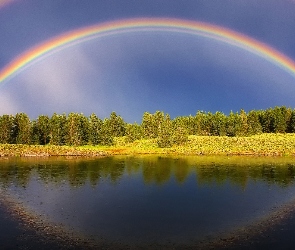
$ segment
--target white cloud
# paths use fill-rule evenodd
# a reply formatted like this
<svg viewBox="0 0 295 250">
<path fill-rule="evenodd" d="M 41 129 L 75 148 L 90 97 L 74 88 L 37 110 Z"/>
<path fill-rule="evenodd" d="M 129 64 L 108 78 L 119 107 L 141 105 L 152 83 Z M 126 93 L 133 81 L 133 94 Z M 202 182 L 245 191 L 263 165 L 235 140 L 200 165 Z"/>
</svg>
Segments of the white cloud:
<svg viewBox="0 0 295 250">
<path fill-rule="evenodd" d="M 5 91 L 0 91 L 0 115 L 9 114 L 14 114 L 20 111 L 20 107 L 13 96 L 9 91 L 7 91 L 3 90 Z"/>
<path fill-rule="evenodd" d="M 86 83 L 80 82 L 82 76 L 92 74 L 95 70 L 97 74 L 99 69 L 92 64 L 90 59 L 86 57 L 84 53 L 78 48 L 75 49 L 67 50 L 51 56 L 31 66 L 13 79 L 8 89 L 9 89 L 11 93 L 15 93 L 18 97 L 13 101 L 16 103 L 22 104 L 28 107 L 37 110 L 42 113 L 51 110 L 51 112 L 64 112 L 75 111 L 79 112 L 93 104 L 84 90 Z M 18 82 L 15 84 L 12 82 Z"/>
</svg>

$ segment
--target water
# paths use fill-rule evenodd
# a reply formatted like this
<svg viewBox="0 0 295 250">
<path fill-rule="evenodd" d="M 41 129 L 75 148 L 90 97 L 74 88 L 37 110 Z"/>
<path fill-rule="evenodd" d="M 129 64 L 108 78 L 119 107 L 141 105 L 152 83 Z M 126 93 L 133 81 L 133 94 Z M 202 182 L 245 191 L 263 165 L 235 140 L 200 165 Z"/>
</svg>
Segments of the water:
<svg viewBox="0 0 295 250">
<path fill-rule="evenodd" d="M 0 164 L 0 182 L 1 190 L 13 200 L 19 202 L 24 208 L 45 218 L 53 224 L 58 224 L 84 235 L 88 238 L 131 245 L 151 244 L 179 244 L 190 245 L 196 242 L 214 239 L 218 235 L 234 231 L 246 226 L 250 226 L 265 218 L 283 205 L 293 201 L 295 197 L 295 165 L 292 158 L 216 157 L 176 157 L 146 156 L 138 157 L 118 156 L 114 157 L 83 159 L 75 158 L 23 159 L 17 158 L 1 159 Z"/>
</svg>

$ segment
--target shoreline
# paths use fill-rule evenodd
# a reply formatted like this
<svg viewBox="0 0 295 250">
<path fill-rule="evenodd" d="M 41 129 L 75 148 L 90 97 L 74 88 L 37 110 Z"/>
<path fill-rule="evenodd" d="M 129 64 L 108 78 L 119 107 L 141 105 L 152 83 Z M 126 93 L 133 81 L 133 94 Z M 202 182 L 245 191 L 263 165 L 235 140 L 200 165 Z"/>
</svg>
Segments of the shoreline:
<svg viewBox="0 0 295 250">
<path fill-rule="evenodd" d="M 14 144 L 0 144 L 0 157 L 40 157 L 61 156 L 94 157 L 100 157 L 118 155 L 145 155 L 149 154 L 170 155 L 183 155 L 228 156 L 273 156 L 277 157 L 288 156 L 295 156 L 295 133 L 290 134 L 264 134 L 247 137 L 206 136 L 190 136 L 187 143 L 166 148 L 161 148 L 157 146 L 157 139 L 143 139 L 127 143 L 124 137 L 117 137 L 114 141 L 114 145 L 110 146 L 91 145 L 75 146 L 38 145 Z"/>
</svg>

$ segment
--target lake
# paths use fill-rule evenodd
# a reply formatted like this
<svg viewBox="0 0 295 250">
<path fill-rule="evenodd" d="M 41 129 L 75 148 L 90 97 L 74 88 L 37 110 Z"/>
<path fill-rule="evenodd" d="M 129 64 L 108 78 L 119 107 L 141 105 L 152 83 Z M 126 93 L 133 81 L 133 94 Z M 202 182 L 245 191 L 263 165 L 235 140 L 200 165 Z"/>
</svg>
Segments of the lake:
<svg viewBox="0 0 295 250">
<path fill-rule="evenodd" d="M 116 156 L 101 158 L 9 158 L 0 160 L 0 195 L 2 207 L 13 219 L 9 220 L 9 216 L 0 216 L 0 223 L 5 222 L 10 231 L 1 240 L 6 244 L 20 240 L 19 234 L 29 229 L 33 233 L 40 231 L 35 238 L 42 237 L 42 234 L 51 235 L 51 241 L 62 238 L 61 234 L 69 238 L 81 238 L 77 245 L 92 241 L 92 245 L 118 248 L 141 247 L 149 248 L 176 247 L 215 246 L 236 246 L 241 242 L 248 243 L 250 239 L 269 241 L 263 237 L 257 238 L 258 233 L 269 232 L 284 223 L 293 215 L 293 205 L 295 198 L 295 164 L 293 158 L 241 157 L 185 156 L 181 157 L 149 156 Z M 28 240 L 25 244 L 34 244 Z M 12 226 L 19 222 L 20 226 Z"/>
</svg>

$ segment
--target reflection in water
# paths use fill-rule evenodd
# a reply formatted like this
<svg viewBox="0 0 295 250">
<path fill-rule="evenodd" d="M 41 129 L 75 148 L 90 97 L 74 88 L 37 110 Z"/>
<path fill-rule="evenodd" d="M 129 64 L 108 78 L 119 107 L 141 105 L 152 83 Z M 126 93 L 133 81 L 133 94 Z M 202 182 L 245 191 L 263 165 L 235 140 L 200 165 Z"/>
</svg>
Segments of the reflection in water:
<svg viewBox="0 0 295 250">
<path fill-rule="evenodd" d="M 75 187 L 85 185 L 88 181 L 93 186 L 99 185 L 100 180 L 107 179 L 114 184 L 118 182 L 124 174 L 131 176 L 141 174 L 145 184 L 161 185 L 173 179 L 179 184 L 183 184 L 190 175 L 195 175 L 198 185 L 222 185 L 228 182 L 241 187 L 245 188 L 249 180 L 258 181 L 263 181 L 269 184 L 276 184 L 283 187 L 294 184 L 295 172 L 295 164 L 291 158 L 277 158 L 233 157 L 229 158 L 219 157 L 185 157 L 179 158 L 155 156 L 144 157 L 111 157 L 92 159 L 66 159 L 61 158 L 39 159 L 34 159 L 12 158 L 0 161 L 0 182 L 3 187 L 13 184 L 20 187 L 24 187 L 28 185 L 32 176 L 37 174 L 40 179 L 46 183 L 51 182 L 57 183 L 67 181 L 70 185 Z"/>
<path fill-rule="evenodd" d="M 126 156 L 84 159 L 80 158 L 34 158 L 30 159 L 16 158 L 0 159 L 0 187 L 10 195 L 38 214 L 42 214 L 55 223 L 60 223 L 95 238 L 101 238 L 128 243 L 133 242 L 166 242 L 185 243 L 203 239 L 214 234 L 249 224 L 271 212 L 273 208 L 286 203 L 294 198 L 295 188 L 294 182 L 295 172 L 295 165 L 292 158 L 226 157 L 179 157 L 145 156 L 138 157 Z"/>
</svg>

